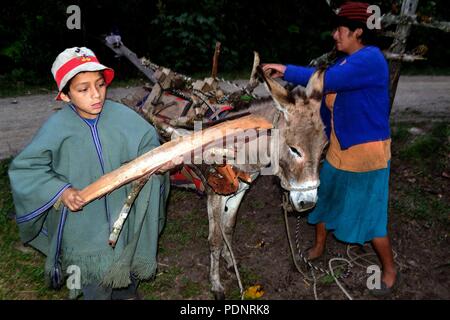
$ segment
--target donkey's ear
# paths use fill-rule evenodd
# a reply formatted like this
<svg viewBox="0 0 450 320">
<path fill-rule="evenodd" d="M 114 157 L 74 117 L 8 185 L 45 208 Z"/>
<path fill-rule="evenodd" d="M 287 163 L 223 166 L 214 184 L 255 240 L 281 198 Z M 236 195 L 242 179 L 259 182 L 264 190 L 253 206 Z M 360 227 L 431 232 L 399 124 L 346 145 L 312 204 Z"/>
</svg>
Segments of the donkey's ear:
<svg viewBox="0 0 450 320">
<path fill-rule="evenodd" d="M 306 89 L 306 95 L 308 99 L 310 99 L 315 100 L 320 102 L 322 100 L 324 83 L 324 69 L 317 69 L 319 70 L 315 71 L 309 80 Z"/>
<path fill-rule="evenodd" d="M 275 102 L 277 109 L 283 112 L 286 119 L 288 115 L 288 107 L 296 103 L 295 102 L 287 90 L 267 74 L 263 70 L 260 65 L 256 69 L 258 76 L 263 80 L 266 87 Z"/>
</svg>

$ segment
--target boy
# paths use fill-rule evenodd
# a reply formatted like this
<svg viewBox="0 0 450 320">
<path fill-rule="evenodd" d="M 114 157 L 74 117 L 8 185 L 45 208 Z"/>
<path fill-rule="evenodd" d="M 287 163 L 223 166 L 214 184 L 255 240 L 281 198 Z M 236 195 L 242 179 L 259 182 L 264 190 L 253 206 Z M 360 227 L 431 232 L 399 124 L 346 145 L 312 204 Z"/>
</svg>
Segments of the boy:
<svg viewBox="0 0 450 320">
<path fill-rule="evenodd" d="M 34 137 L 32 141 L 12 162 L 9 172 L 20 235 L 23 242 L 35 247 L 46 255 L 45 274 L 52 287 L 57 288 L 61 286 L 68 267 L 73 266 L 78 267 L 81 275 L 81 289 L 85 299 L 131 299 L 136 297 L 137 280 L 150 278 L 155 274 L 158 236 L 164 224 L 166 201 L 169 189 L 167 175 L 154 175 L 141 191 L 133 206 L 128 219 L 114 249 L 108 245 L 109 234 L 130 189 L 129 185 L 121 187 L 105 197 L 86 204 L 79 194 L 79 190 L 90 184 L 103 175 L 159 145 L 157 133 L 153 127 L 132 110 L 120 104 L 105 99 L 107 87 L 113 79 L 115 71 L 99 63 L 92 50 L 82 47 L 65 49 L 56 59 L 52 67 L 52 72 L 59 90 L 56 99 L 67 103 L 62 109 L 51 116 Z M 71 298 L 79 296 L 80 290 L 71 290 Z M 62 202 L 61 209 L 54 205 L 58 202 Z"/>
</svg>

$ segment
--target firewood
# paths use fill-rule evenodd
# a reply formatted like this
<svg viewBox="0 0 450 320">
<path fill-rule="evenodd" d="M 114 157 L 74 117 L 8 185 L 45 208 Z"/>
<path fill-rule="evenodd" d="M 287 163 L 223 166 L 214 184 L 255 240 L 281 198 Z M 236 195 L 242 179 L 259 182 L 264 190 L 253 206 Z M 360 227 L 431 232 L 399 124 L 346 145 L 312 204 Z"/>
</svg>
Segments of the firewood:
<svg viewBox="0 0 450 320">
<path fill-rule="evenodd" d="M 103 196 L 128 183 L 146 175 L 157 171 L 160 167 L 174 159 L 187 155 L 196 150 L 216 141 L 219 139 L 223 140 L 230 136 L 236 135 L 244 130 L 253 129 L 271 129 L 273 125 L 263 118 L 254 115 L 250 115 L 238 119 L 224 122 L 209 128 L 168 142 L 150 151 L 117 169 L 100 177 L 97 181 L 89 185 L 80 192 L 81 197 L 88 203 Z"/>
</svg>

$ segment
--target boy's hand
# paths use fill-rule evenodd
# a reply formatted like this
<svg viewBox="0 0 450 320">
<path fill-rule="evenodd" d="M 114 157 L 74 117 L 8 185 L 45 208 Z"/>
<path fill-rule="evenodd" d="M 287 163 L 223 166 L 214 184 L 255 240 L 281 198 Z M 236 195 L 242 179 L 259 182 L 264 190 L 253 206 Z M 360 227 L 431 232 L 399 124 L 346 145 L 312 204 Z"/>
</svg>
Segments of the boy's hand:
<svg viewBox="0 0 450 320">
<path fill-rule="evenodd" d="M 80 191 L 74 188 L 68 188 L 62 193 L 61 198 L 61 199 L 65 206 L 66 206 L 73 212 L 81 210 L 85 203 L 85 202 L 79 193 Z"/>
</svg>

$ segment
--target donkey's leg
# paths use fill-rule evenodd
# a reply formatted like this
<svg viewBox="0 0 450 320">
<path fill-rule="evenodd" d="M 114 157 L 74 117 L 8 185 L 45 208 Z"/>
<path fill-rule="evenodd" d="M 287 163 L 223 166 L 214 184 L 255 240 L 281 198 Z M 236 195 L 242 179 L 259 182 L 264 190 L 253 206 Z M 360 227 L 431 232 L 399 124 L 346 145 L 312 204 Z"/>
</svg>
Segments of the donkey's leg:
<svg viewBox="0 0 450 320">
<path fill-rule="evenodd" d="M 224 289 L 220 281 L 220 255 L 222 250 L 223 242 L 222 234 L 220 230 L 221 226 L 222 215 L 224 210 L 225 202 L 226 197 L 218 195 L 212 192 L 209 192 L 207 198 L 207 206 L 209 225 L 209 234 L 208 238 L 210 250 L 210 274 L 211 290 L 213 293 L 216 300 L 222 300 L 225 298 Z"/>
<path fill-rule="evenodd" d="M 240 204 L 245 194 L 249 187 L 247 183 L 240 182 L 239 189 L 234 195 L 225 197 L 224 210 L 222 217 L 222 223 L 221 225 L 229 243 L 231 246 L 237 216 L 237 212 Z M 226 263 L 227 269 L 233 269 L 233 263 L 230 251 L 225 242 L 223 245 L 222 255 Z"/>
<path fill-rule="evenodd" d="M 230 244 L 232 243 L 237 214 L 240 204 L 247 190 L 249 189 L 250 185 L 244 182 L 240 182 L 238 191 L 233 195 L 226 197 L 224 207 L 224 212 L 222 216 L 222 222 L 223 230 Z M 227 245 L 224 242 L 224 247 L 222 253 L 222 255 L 227 265 L 227 269 L 231 269 L 233 267 L 233 263 L 230 251 Z M 251 182 L 255 181 L 255 179 L 259 176 L 259 172 L 251 173 Z"/>
</svg>

